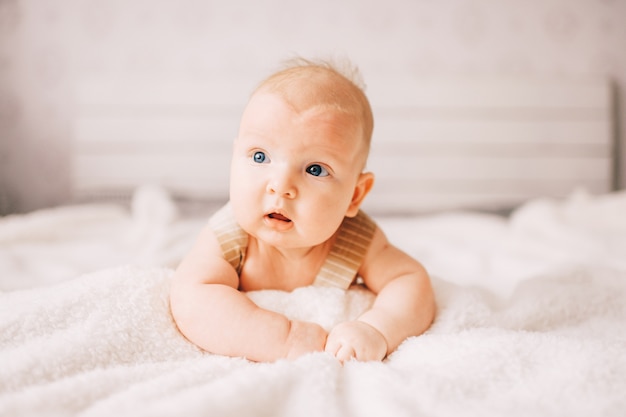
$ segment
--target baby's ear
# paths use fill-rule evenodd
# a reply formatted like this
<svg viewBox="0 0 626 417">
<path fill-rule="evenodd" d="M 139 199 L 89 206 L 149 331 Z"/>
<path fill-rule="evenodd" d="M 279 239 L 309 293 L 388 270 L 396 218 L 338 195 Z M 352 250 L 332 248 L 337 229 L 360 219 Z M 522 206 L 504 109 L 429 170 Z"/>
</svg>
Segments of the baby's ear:
<svg viewBox="0 0 626 417">
<path fill-rule="evenodd" d="M 374 174 L 369 172 L 361 173 L 357 182 L 350 205 L 345 216 L 349 217 L 353 217 L 357 214 L 362 202 L 366 196 L 370 191 L 374 184 Z"/>
</svg>

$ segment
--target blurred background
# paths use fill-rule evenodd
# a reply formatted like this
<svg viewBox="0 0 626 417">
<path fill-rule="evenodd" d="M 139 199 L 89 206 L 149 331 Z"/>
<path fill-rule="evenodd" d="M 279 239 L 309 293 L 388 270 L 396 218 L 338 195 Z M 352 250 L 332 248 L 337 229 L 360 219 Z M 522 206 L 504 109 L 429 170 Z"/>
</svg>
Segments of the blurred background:
<svg viewBox="0 0 626 417">
<path fill-rule="evenodd" d="M 626 161 L 626 106 L 620 104 L 626 84 L 626 0 L 307 0 L 226 1 L 196 0 L 0 0 L 0 214 L 23 212 L 64 203 L 72 199 L 72 153 L 77 87 L 90 79 L 115 80 L 147 77 L 168 80 L 217 80 L 235 75 L 242 80 L 249 80 L 250 87 L 276 67 L 277 63 L 289 56 L 347 56 L 358 65 L 366 77 L 384 78 L 412 74 L 418 76 L 446 75 L 567 77 L 608 76 L 615 85 L 618 160 Z M 626 187 L 626 169 L 616 165 L 616 188 Z"/>
</svg>

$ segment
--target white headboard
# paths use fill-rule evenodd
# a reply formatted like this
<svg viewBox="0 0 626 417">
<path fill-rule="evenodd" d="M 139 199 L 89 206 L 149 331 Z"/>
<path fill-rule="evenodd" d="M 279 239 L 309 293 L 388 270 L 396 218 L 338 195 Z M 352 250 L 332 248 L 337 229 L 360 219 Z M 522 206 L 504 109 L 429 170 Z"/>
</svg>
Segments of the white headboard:
<svg viewBox="0 0 626 417">
<path fill-rule="evenodd" d="M 373 144 L 368 169 L 376 174 L 376 185 L 364 205 L 369 211 L 380 213 L 412 213 L 461 208 L 496 210 L 510 208 L 530 198 L 545 196 L 563 197 L 581 186 L 596 194 L 609 191 L 612 185 L 613 133 L 611 86 L 606 80 L 456 79 L 368 79 L 367 93 L 373 108 L 375 120 Z M 157 79 L 125 80 L 118 81 L 90 80 L 80 84 L 76 94 L 76 117 L 74 125 L 73 189 L 76 199 L 116 195 L 130 195 L 135 187 L 148 183 L 164 185 L 175 197 L 224 202 L 227 197 L 231 142 L 237 131 L 240 114 L 256 81 L 206 83 L 190 80 L 173 83 Z"/>
</svg>

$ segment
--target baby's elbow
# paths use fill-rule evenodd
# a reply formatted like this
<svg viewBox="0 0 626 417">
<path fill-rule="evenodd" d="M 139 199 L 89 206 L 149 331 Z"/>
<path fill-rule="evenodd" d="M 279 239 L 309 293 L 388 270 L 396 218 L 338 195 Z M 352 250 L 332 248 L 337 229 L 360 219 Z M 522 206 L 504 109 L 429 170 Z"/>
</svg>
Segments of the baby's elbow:
<svg viewBox="0 0 626 417">
<path fill-rule="evenodd" d="M 427 317 L 427 328 L 431 326 L 435 320 L 437 312 L 437 305 L 435 299 L 434 294 L 433 294 L 429 302 Z"/>
<path fill-rule="evenodd" d="M 189 286 L 174 279 L 170 287 L 169 302 L 170 312 L 173 319 L 180 331 L 184 334 L 186 329 L 193 320 L 193 309 L 188 297 Z"/>
<path fill-rule="evenodd" d="M 409 277 L 412 283 L 411 290 L 407 290 L 407 294 L 411 299 L 411 331 L 413 336 L 417 336 L 425 332 L 431 326 L 435 319 L 437 308 L 434 293 L 427 275 L 416 274 Z"/>
<path fill-rule="evenodd" d="M 431 291 L 426 295 L 422 298 L 420 311 L 418 316 L 419 318 L 416 322 L 416 335 L 420 335 L 429 329 L 433 323 L 436 317 L 437 309 L 434 293 Z"/>
</svg>

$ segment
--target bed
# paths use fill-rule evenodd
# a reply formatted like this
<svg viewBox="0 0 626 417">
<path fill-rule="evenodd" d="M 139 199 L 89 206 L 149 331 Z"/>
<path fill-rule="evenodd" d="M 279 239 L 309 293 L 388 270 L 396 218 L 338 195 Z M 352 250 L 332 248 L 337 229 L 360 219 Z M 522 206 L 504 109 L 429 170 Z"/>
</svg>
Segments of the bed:
<svg viewBox="0 0 626 417">
<path fill-rule="evenodd" d="M 89 79 L 76 91 L 77 114 L 74 126 L 74 200 L 63 206 L 0 218 L 0 415 L 13 416 L 155 416 L 159 415 L 282 416 L 467 416 L 535 415 L 540 416 L 622 416 L 626 411 L 626 192 L 614 190 L 614 128 L 611 86 L 604 80 L 463 80 L 370 81 L 368 88 L 378 122 L 370 166 L 378 175 L 377 187 L 366 207 L 393 243 L 424 263 L 432 277 L 438 308 L 434 324 L 423 336 L 409 338 L 383 362 L 348 362 L 342 365 L 325 353 L 310 354 L 296 360 L 258 363 L 201 352 L 178 332 L 169 312 L 168 295 L 172 272 L 209 216 L 225 199 L 228 144 L 249 83 L 232 86 L 165 85 L 152 80 L 114 84 Z M 290 292 L 260 291 L 247 294 L 258 304 L 296 318 L 316 321 L 326 328 L 357 315 L 371 304 L 373 295 L 359 286 L 347 290 L 307 287 Z"/>
</svg>

